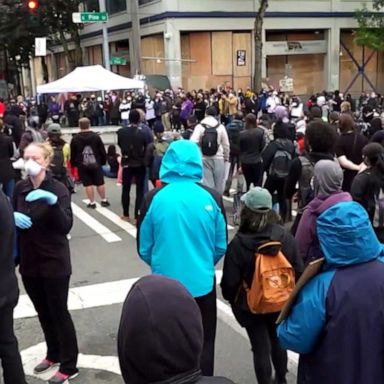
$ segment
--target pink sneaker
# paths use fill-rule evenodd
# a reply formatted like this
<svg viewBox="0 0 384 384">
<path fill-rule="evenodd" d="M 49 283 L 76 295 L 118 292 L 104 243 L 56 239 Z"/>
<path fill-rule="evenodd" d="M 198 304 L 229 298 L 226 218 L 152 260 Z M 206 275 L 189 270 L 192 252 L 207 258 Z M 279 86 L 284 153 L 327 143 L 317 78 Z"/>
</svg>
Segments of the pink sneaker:
<svg viewBox="0 0 384 384">
<path fill-rule="evenodd" d="M 47 359 L 43 359 L 34 369 L 34 373 L 36 374 L 40 374 L 45 372 L 49 370 L 54 367 L 58 367 L 59 365 L 59 363 L 57 362 L 53 362 Z"/>
<path fill-rule="evenodd" d="M 66 384 L 71 380 L 75 378 L 79 375 L 79 372 L 74 373 L 76 374 L 70 375 L 64 374 L 59 371 L 58 370 L 55 375 L 48 380 L 48 384 Z"/>
</svg>

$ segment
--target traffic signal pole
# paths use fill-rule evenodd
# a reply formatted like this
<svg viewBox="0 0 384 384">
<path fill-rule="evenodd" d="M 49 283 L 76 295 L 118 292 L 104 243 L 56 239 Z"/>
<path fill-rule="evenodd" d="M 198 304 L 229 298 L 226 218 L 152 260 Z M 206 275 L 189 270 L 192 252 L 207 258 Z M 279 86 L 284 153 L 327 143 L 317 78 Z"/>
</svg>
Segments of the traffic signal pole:
<svg viewBox="0 0 384 384">
<path fill-rule="evenodd" d="M 107 23 L 103 21 L 102 25 L 103 41 L 103 47 L 104 65 L 107 70 L 111 70 L 110 61 L 110 54 L 109 45 L 108 32 Z M 105 0 L 99 0 L 99 8 L 100 12 L 106 12 L 106 4 Z"/>
</svg>

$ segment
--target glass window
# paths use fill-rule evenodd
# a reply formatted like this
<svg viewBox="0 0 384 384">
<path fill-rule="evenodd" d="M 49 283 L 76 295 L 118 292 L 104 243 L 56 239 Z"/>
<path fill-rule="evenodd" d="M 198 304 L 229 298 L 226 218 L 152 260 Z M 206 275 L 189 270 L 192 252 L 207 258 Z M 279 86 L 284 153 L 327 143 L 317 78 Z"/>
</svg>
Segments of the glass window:
<svg viewBox="0 0 384 384">
<path fill-rule="evenodd" d="M 97 0 L 85 0 L 84 3 L 84 7 L 85 11 L 91 12 L 96 11 L 94 12 L 99 12 L 99 1 Z"/>
<path fill-rule="evenodd" d="M 106 5 L 107 11 L 110 15 L 113 14 L 121 12 L 126 11 L 127 7 L 127 3 L 126 0 L 107 0 L 107 4 Z"/>
<path fill-rule="evenodd" d="M 154 1 L 155 0 L 139 0 L 139 5 L 144 5 Z"/>
</svg>

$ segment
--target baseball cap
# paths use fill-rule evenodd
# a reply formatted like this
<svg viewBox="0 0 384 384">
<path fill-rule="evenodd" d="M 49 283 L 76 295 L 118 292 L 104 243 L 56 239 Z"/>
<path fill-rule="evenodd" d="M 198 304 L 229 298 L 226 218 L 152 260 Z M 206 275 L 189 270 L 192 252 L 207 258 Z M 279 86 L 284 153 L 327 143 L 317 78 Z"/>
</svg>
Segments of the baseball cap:
<svg viewBox="0 0 384 384">
<path fill-rule="evenodd" d="M 61 134 L 61 128 L 60 124 L 54 123 L 52 124 L 50 124 L 47 129 L 47 132 L 53 134 Z"/>
<path fill-rule="evenodd" d="M 242 196 L 241 200 L 251 211 L 258 212 L 264 212 L 272 209 L 272 197 L 268 190 L 260 187 L 255 187 L 250 189 L 247 193 Z"/>
</svg>

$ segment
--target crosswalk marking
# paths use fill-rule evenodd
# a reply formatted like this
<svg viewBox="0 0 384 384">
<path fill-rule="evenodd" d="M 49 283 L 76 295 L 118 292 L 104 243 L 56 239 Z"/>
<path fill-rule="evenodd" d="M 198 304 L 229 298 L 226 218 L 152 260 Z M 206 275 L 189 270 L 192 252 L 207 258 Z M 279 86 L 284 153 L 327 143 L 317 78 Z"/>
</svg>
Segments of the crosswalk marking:
<svg viewBox="0 0 384 384">
<path fill-rule="evenodd" d="M 93 231 L 100 235 L 103 239 L 109 243 L 117 242 L 122 241 L 122 239 L 90 215 L 77 205 L 74 203 L 72 203 L 72 209 L 75 216 L 85 224 L 90 227 Z"/>
<path fill-rule="evenodd" d="M 97 203 L 96 204 L 97 206 L 96 211 L 103 216 L 119 227 L 125 231 L 130 235 L 135 238 L 137 237 L 137 228 L 131 224 L 123 220 L 116 214 L 112 211 L 106 208 L 102 207 Z M 87 203 L 88 201 L 87 200 L 83 200 L 83 202 Z"/>
<path fill-rule="evenodd" d="M 132 287 L 139 278 L 128 279 L 85 286 L 73 288 L 69 289 L 68 306 L 70 311 L 109 306 L 123 303 L 128 293 Z M 238 323 L 235 318 L 229 305 L 218 298 L 217 303 L 218 315 L 221 320 L 238 334 L 248 340 L 246 332 Z M 31 302 L 27 295 L 21 295 L 17 306 L 14 312 L 14 318 L 18 319 L 36 317 L 36 313 Z M 298 362 L 298 356 L 289 351 L 289 362 L 292 367 L 296 367 Z M 222 276 L 222 270 L 216 271 L 216 283 L 219 284 Z M 34 353 L 29 353 L 29 358 L 34 357 Z M 28 361 L 25 355 L 23 360 Z"/>
</svg>

